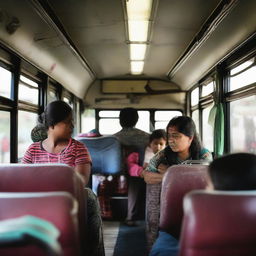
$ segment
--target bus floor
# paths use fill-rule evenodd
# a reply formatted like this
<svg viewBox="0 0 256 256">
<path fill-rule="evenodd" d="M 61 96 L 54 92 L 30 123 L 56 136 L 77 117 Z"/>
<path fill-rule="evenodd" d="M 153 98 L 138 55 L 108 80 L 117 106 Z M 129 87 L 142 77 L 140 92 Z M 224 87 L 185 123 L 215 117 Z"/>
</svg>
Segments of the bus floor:
<svg viewBox="0 0 256 256">
<path fill-rule="evenodd" d="M 126 226 L 123 222 L 117 221 L 103 221 L 103 234 L 104 238 L 105 256 L 142 256 L 147 255 L 146 248 L 145 225 L 145 221 L 137 221 L 137 225 L 133 227 Z"/>
</svg>

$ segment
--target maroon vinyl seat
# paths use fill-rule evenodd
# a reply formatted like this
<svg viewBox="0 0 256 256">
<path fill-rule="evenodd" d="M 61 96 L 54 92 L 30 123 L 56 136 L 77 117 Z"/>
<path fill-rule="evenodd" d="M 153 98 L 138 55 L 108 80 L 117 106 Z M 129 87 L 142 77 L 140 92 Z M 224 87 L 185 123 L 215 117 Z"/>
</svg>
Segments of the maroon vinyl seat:
<svg viewBox="0 0 256 256">
<path fill-rule="evenodd" d="M 4 164 L 0 166 L 0 192 L 35 192 L 64 191 L 70 193 L 78 202 L 78 223 L 79 227 L 80 243 L 82 247 L 82 255 L 86 254 L 86 242 L 87 230 L 86 226 L 87 214 L 87 194 L 83 183 L 81 179 L 75 171 L 70 167 L 66 165 L 62 164 Z"/>
<path fill-rule="evenodd" d="M 208 181 L 208 168 L 206 165 L 195 164 L 191 165 L 175 165 L 170 167 L 164 177 L 162 184 L 161 196 L 160 217 L 160 221 L 159 226 L 160 230 L 164 231 L 179 239 L 181 229 L 183 214 L 183 199 L 186 193 L 196 189 L 203 189 L 207 187 Z"/>
<path fill-rule="evenodd" d="M 8 220 L 15 222 L 17 218 L 26 215 L 31 215 L 33 216 L 49 222 L 55 226 L 59 232 L 58 241 L 62 250 L 62 253 L 58 255 L 69 256 L 74 256 L 79 255 L 79 239 L 77 223 L 77 204 L 73 197 L 69 193 L 63 192 L 44 192 L 42 193 L 0 193 L 0 229 L 2 233 L 1 221 Z M 11 243 L 12 236 L 9 236 L 7 246 L 1 240 L 0 255 L 11 256 L 34 256 L 57 255 L 49 252 L 54 252 L 45 250 L 50 248 L 40 246 L 33 237 L 36 232 L 32 232 L 32 236 L 28 236 L 30 230 L 36 231 L 32 223 L 28 222 L 27 228 L 24 226 L 25 231 L 23 235 L 19 235 L 25 240 L 14 244 Z M 42 227 L 38 229 L 39 237 L 50 235 L 49 228 L 45 227 L 46 232 L 44 233 L 44 228 Z M 17 233 L 22 233 L 23 227 L 17 224 Z M 14 232 L 14 237 L 17 237 Z M 11 226 L 10 223 L 7 228 Z M 3 237 L 3 234 L 0 239 Z"/>
<path fill-rule="evenodd" d="M 185 197 L 184 204 L 184 217 L 180 242 L 180 256 L 249 256 L 256 255 L 256 191 L 232 192 L 217 192 L 195 191 L 190 193 Z"/>
</svg>

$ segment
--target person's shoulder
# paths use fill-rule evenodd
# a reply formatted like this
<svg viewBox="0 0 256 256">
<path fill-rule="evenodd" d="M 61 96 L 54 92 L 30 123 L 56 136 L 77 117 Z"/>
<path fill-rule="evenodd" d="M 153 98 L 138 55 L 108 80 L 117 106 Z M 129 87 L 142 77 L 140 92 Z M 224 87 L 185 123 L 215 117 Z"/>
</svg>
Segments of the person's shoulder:
<svg viewBox="0 0 256 256">
<path fill-rule="evenodd" d="M 35 142 L 31 144 L 30 144 L 28 148 L 27 147 L 27 151 L 31 151 L 30 152 L 37 150 L 35 151 L 41 150 L 41 142 Z"/>
<path fill-rule="evenodd" d="M 72 140 L 71 143 L 71 145 L 74 145 L 80 147 L 85 147 L 85 144 L 73 138 L 70 140 Z"/>
<path fill-rule="evenodd" d="M 133 129 L 139 133 L 143 134 L 147 136 L 149 136 L 149 133 L 146 132 L 140 129 L 136 128 Z"/>
<path fill-rule="evenodd" d="M 206 148 L 202 148 L 200 152 L 200 159 L 211 160 L 212 160 L 212 153 Z"/>
</svg>

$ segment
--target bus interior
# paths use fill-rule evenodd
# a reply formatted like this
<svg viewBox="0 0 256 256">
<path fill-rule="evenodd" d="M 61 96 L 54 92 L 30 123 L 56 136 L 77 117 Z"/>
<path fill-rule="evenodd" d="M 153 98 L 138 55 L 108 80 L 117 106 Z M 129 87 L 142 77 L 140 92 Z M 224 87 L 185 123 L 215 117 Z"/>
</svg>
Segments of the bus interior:
<svg viewBox="0 0 256 256">
<path fill-rule="evenodd" d="M 183 115 L 191 117 L 194 121 L 202 143 L 217 158 L 223 155 L 238 152 L 256 153 L 256 0 L 73 0 L 0 0 L 0 176 L 8 175 L 5 170 L 16 166 L 22 171 L 21 159 L 31 143 L 31 130 L 36 126 L 38 117 L 49 103 L 56 100 L 63 100 L 73 108 L 74 128 L 73 137 L 87 145 L 93 159 L 90 186 L 97 195 L 101 208 L 106 207 L 103 203 L 106 193 L 111 193 L 103 187 L 108 183 L 116 186 L 110 197 L 110 214 L 102 212 L 105 256 L 148 255 L 145 238 L 145 215 L 136 227 L 127 227 L 123 224 L 127 211 L 127 202 L 128 178 L 123 166 L 122 144 L 106 153 L 105 148 L 113 145 L 112 136 L 120 130 L 119 115 L 122 108 L 133 108 L 138 111 L 139 119 L 135 127 L 149 133 L 156 129 L 166 129 L 166 125 L 173 117 Z M 76 207 L 74 201 L 80 202 L 79 196 L 66 190 L 69 194 L 60 194 L 58 189 L 47 190 L 34 188 L 9 188 L 0 180 L 0 201 L 8 210 L 8 205 L 32 205 L 41 212 L 37 216 L 32 207 L 27 211 L 21 207 L 23 215 L 33 213 L 38 217 L 45 217 L 40 206 L 36 206 L 36 200 L 25 194 L 53 191 L 49 201 L 44 198 L 50 195 L 35 195 L 50 208 L 51 200 L 57 212 L 59 207 L 74 212 Z M 58 218 L 46 219 L 55 223 L 60 230 L 64 255 L 90 255 L 79 252 L 83 239 L 72 240 L 72 250 L 67 249 L 61 232 L 75 232 L 72 223 L 73 214 L 67 221 L 68 231 L 57 225 Z M 57 244 L 46 243 L 48 255 L 62 255 Z M 9 215 L 0 209 L 0 231 L 6 224 L 1 222 L 7 220 Z M 5 245 L 0 238 L 0 255 L 9 255 Z M 55 240 L 56 232 L 49 226 L 51 241 Z M 30 199 L 20 203 L 18 192 Z M 38 233 L 41 229 L 39 223 L 33 224 Z M 162 218 L 160 224 L 160 229 L 166 226 Z M 31 255 L 25 249 L 21 255 Z M 183 249 L 180 255 L 189 256 Z M 102 137 L 93 137 L 97 131 Z M 196 189 L 203 189 L 206 185 L 201 185 Z M 30 180 L 31 174 L 23 175 Z M 253 206 L 256 215 L 256 201 Z M 16 193 L 9 197 L 6 193 Z M 56 205 L 56 199 L 62 206 Z M 60 214 L 60 220 L 66 218 Z M 78 215 L 78 224 L 82 223 Z M 41 244 L 46 244 L 39 239 Z"/>
</svg>

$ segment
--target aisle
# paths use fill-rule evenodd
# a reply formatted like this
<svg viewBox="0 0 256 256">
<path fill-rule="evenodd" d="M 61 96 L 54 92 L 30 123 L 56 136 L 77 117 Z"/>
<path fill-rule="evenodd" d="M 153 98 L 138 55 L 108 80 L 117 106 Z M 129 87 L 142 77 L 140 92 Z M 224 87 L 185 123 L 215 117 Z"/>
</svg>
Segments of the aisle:
<svg viewBox="0 0 256 256">
<path fill-rule="evenodd" d="M 134 227 L 129 227 L 123 224 L 123 222 L 115 221 L 103 221 L 103 230 L 104 240 L 105 252 L 105 256 L 142 256 L 146 255 L 146 248 L 145 225 L 145 221 L 137 221 L 138 225 Z"/>
<path fill-rule="evenodd" d="M 120 224 L 119 231 L 115 247 L 113 256 L 142 256 L 146 255 L 146 245 L 145 226 L 145 222 L 143 221 L 137 221 L 138 225 L 134 227 L 129 227 L 125 225 L 122 223 Z"/>
</svg>

